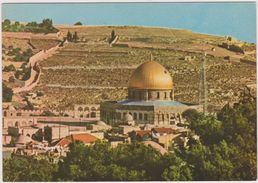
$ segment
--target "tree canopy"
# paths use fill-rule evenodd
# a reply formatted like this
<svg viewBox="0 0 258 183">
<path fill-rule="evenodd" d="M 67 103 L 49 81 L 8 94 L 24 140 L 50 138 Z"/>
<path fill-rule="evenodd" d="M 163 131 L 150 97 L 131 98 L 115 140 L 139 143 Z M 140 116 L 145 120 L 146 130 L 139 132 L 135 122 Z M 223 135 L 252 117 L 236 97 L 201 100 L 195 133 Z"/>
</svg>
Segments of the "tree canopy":
<svg viewBox="0 0 258 183">
<path fill-rule="evenodd" d="M 3 162 L 3 180 L 6 181 L 10 182 L 17 181 L 51 181 L 53 176 L 53 172 L 55 172 L 57 167 L 58 166 L 46 160 L 42 159 L 43 160 L 38 160 L 33 158 L 27 157 L 29 158 L 23 158 L 13 157 L 15 158 L 8 159 L 4 159 Z"/>
<path fill-rule="evenodd" d="M 225 105 L 217 115 L 217 117 L 202 114 L 192 110 L 185 113 L 189 124 L 189 128 L 201 137 L 199 141 L 190 138 L 187 147 L 182 147 L 162 155 L 150 146 L 146 146 L 139 142 L 133 142 L 130 144 L 120 144 L 114 148 L 109 143 L 97 141 L 94 145 L 87 146 L 79 142 L 71 143 L 69 147 L 70 150 L 64 158 L 56 165 L 44 161 L 42 166 L 38 160 L 24 160 L 18 161 L 4 160 L 4 180 L 9 181 L 34 181 L 38 180 L 45 181 L 134 181 L 159 181 L 164 180 L 171 181 L 200 180 L 198 181 L 239 180 L 256 180 L 257 176 L 256 159 L 256 99 L 245 98 L 233 106 Z M 44 170 L 41 169 L 45 165 Z"/>
<path fill-rule="evenodd" d="M 59 30 L 54 27 L 53 24 L 52 20 L 47 18 L 48 19 L 43 19 L 41 23 L 38 23 L 34 21 L 30 22 L 25 25 L 23 24 L 19 24 L 21 23 L 17 21 L 13 23 L 11 23 L 11 21 L 7 19 L 2 22 L 2 29 L 3 31 L 12 32 L 26 32 L 43 33 L 55 33 L 59 31 Z"/>
<path fill-rule="evenodd" d="M 78 142 L 71 144 L 69 152 L 62 162 L 59 163 L 59 169 L 56 175 L 56 180 L 69 181 L 103 181 L 142 180 L 191 180 L 191 173 L 185 162 L 174 154 L 172 153 L 162 156 L 156 150 L 149 146 L 147 147 L 141 143 L 123 144 L 118 145 L 116 148 L 112 148 L 108 143 L 102 142 L 98 142 L 91 146 L 86 146 Z M 180 167 L 176 170 L 179 175 L 174 175 L 175 167 Z"/>
<path fill-rule="evenodd" d="M 79 21 L 74 24 L 75 25 L 81 25 L 83 24 Z"/>
<path fill-rule="evenodd" d="M 2 83 L 2 90 L 3 98 L 3 102 L 11 102 L 12 100 L 13 93 L 12 89 L 6 86 L 6 84 Z"/>
</svg>

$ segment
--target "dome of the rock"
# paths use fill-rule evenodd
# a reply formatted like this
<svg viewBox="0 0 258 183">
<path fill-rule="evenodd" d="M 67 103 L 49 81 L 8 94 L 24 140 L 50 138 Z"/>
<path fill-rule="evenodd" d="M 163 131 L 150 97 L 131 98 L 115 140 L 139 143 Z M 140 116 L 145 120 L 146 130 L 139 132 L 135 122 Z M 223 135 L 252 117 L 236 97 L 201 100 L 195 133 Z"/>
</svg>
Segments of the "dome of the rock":
<svg viewBox="0 0 258 183">
<path fill-rule="evenodd" d="M 134 71 L 130 79 L 128 88 L 139 89 L 173 89 L 173 82 L 169 72 L 161 65 L 158 63 L 153 61 L 149 61 L 142 64 Z"/>
</svg>

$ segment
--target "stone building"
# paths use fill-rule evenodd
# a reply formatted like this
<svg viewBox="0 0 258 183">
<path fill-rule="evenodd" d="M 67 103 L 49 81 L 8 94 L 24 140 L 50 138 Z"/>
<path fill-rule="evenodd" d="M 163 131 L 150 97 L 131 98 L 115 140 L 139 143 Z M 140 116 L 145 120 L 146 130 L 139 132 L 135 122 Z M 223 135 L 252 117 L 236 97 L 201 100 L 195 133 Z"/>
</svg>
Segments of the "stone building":
<svg viewBox="0 0 258 183">
<path fill-rule="evenodd" d="M 109 101 L 105 102 L 100 105 L 100 116 L 101 120 L 111 125 L 122 124 L 126 119 L 127 114 L 131 115 L 136 124 L 141 125 L 149 124 L 154 126 L 161 127 L 173 126 L 178 123 L 182 123 L 183 121 L 181 114 L 187 109 L 194 108 L 198 110 L 200 106 L 181 103 L 174 100 L 174 87 L 171 75 L 163 66 L 158 63 L 153 61 L 149 61 L 142 64 L 134 71 L 129 81 L 128 92 L 128 98 L 123 100 L 117 101 Z"/>
<path fill-rule="evenodd" d="M 74 106 L 74 116 L 75 118 L 79 118 L 94 119 L 99 120 L 100 114 L 99 107 L 100 106 L 96 104 L 82 105 L 77 104 L 77 105 Z"/>
</svg>

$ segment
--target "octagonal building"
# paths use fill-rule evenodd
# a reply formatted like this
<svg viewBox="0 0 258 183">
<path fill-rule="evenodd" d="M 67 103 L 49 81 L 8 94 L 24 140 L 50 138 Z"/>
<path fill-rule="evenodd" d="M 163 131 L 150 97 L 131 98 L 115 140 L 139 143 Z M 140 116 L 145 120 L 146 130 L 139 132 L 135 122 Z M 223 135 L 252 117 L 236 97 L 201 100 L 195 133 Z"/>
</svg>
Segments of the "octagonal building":
<svg viewBox="0 0 258 183">
<path fill-rule="evenodd" d="M 142 64 L 134 71 L 129 81 L 128 90 L 128 98 L 123 100 L 117 101 L 109 101 L 105 102 L 100 105 L 100 114 L 101 120 L 111 125 L 125 123 L 127 114 L 130 114 L 135 122 L 140 125 L 144 125 L 147 124 L 158 127 L 167 127 L 175 125 L 184 121 L 181 115 L 185 110 L 191 108 L 200 109 L 200 105 L 191 105 L 178 102 L 174 100 L 174 87 L 172 78 L 170 74 L 163 66 L 158 63 L 153 61 L 149 61 Z"/>
</svg>

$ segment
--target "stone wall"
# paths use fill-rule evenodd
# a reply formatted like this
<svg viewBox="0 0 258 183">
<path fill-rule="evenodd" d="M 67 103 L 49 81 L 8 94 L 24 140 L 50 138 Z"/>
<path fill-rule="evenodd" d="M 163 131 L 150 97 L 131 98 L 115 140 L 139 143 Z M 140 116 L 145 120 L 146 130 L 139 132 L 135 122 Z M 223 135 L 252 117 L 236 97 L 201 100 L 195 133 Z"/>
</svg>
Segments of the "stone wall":
<svg viewBox="0 0 258 183">
<path fill-rule="evenodd" d="M 125 120 L 126 114 L 130 114 L 135 122 L 140 125 L 147 124 L 152 124 L 159 127 L 164 127 L 176 125 L 178 123 L 183 123 L 184 121 L 181 114 L 186 110 L 191 108 L 199 110 L 200 106 L 198 105 L 173 106 L 140 106 L 126 105 L 122 105 L 110 102 L 106 102 L 100 105 L 101 120 L 107 123 L 107 124 L 114 125 L 120 124 L 125 122 Z"/>
<path fill-rule="evenodd" d="M 100 118 L 100 105 L 94 104 L 89 104 L 87 105 L 75 105 L 74 110 L 74 114 L 75 118 L 79 118 L 94 119 L 99 120 Z"/>
<path fill-rule="evenodd" d="M 24 127 L 33 125 L 37 124 L 37 118 L 33 117 L 13 117 L 11 118 L 3 118 L 3 128 L 14 127 Z"/>
</svg>

